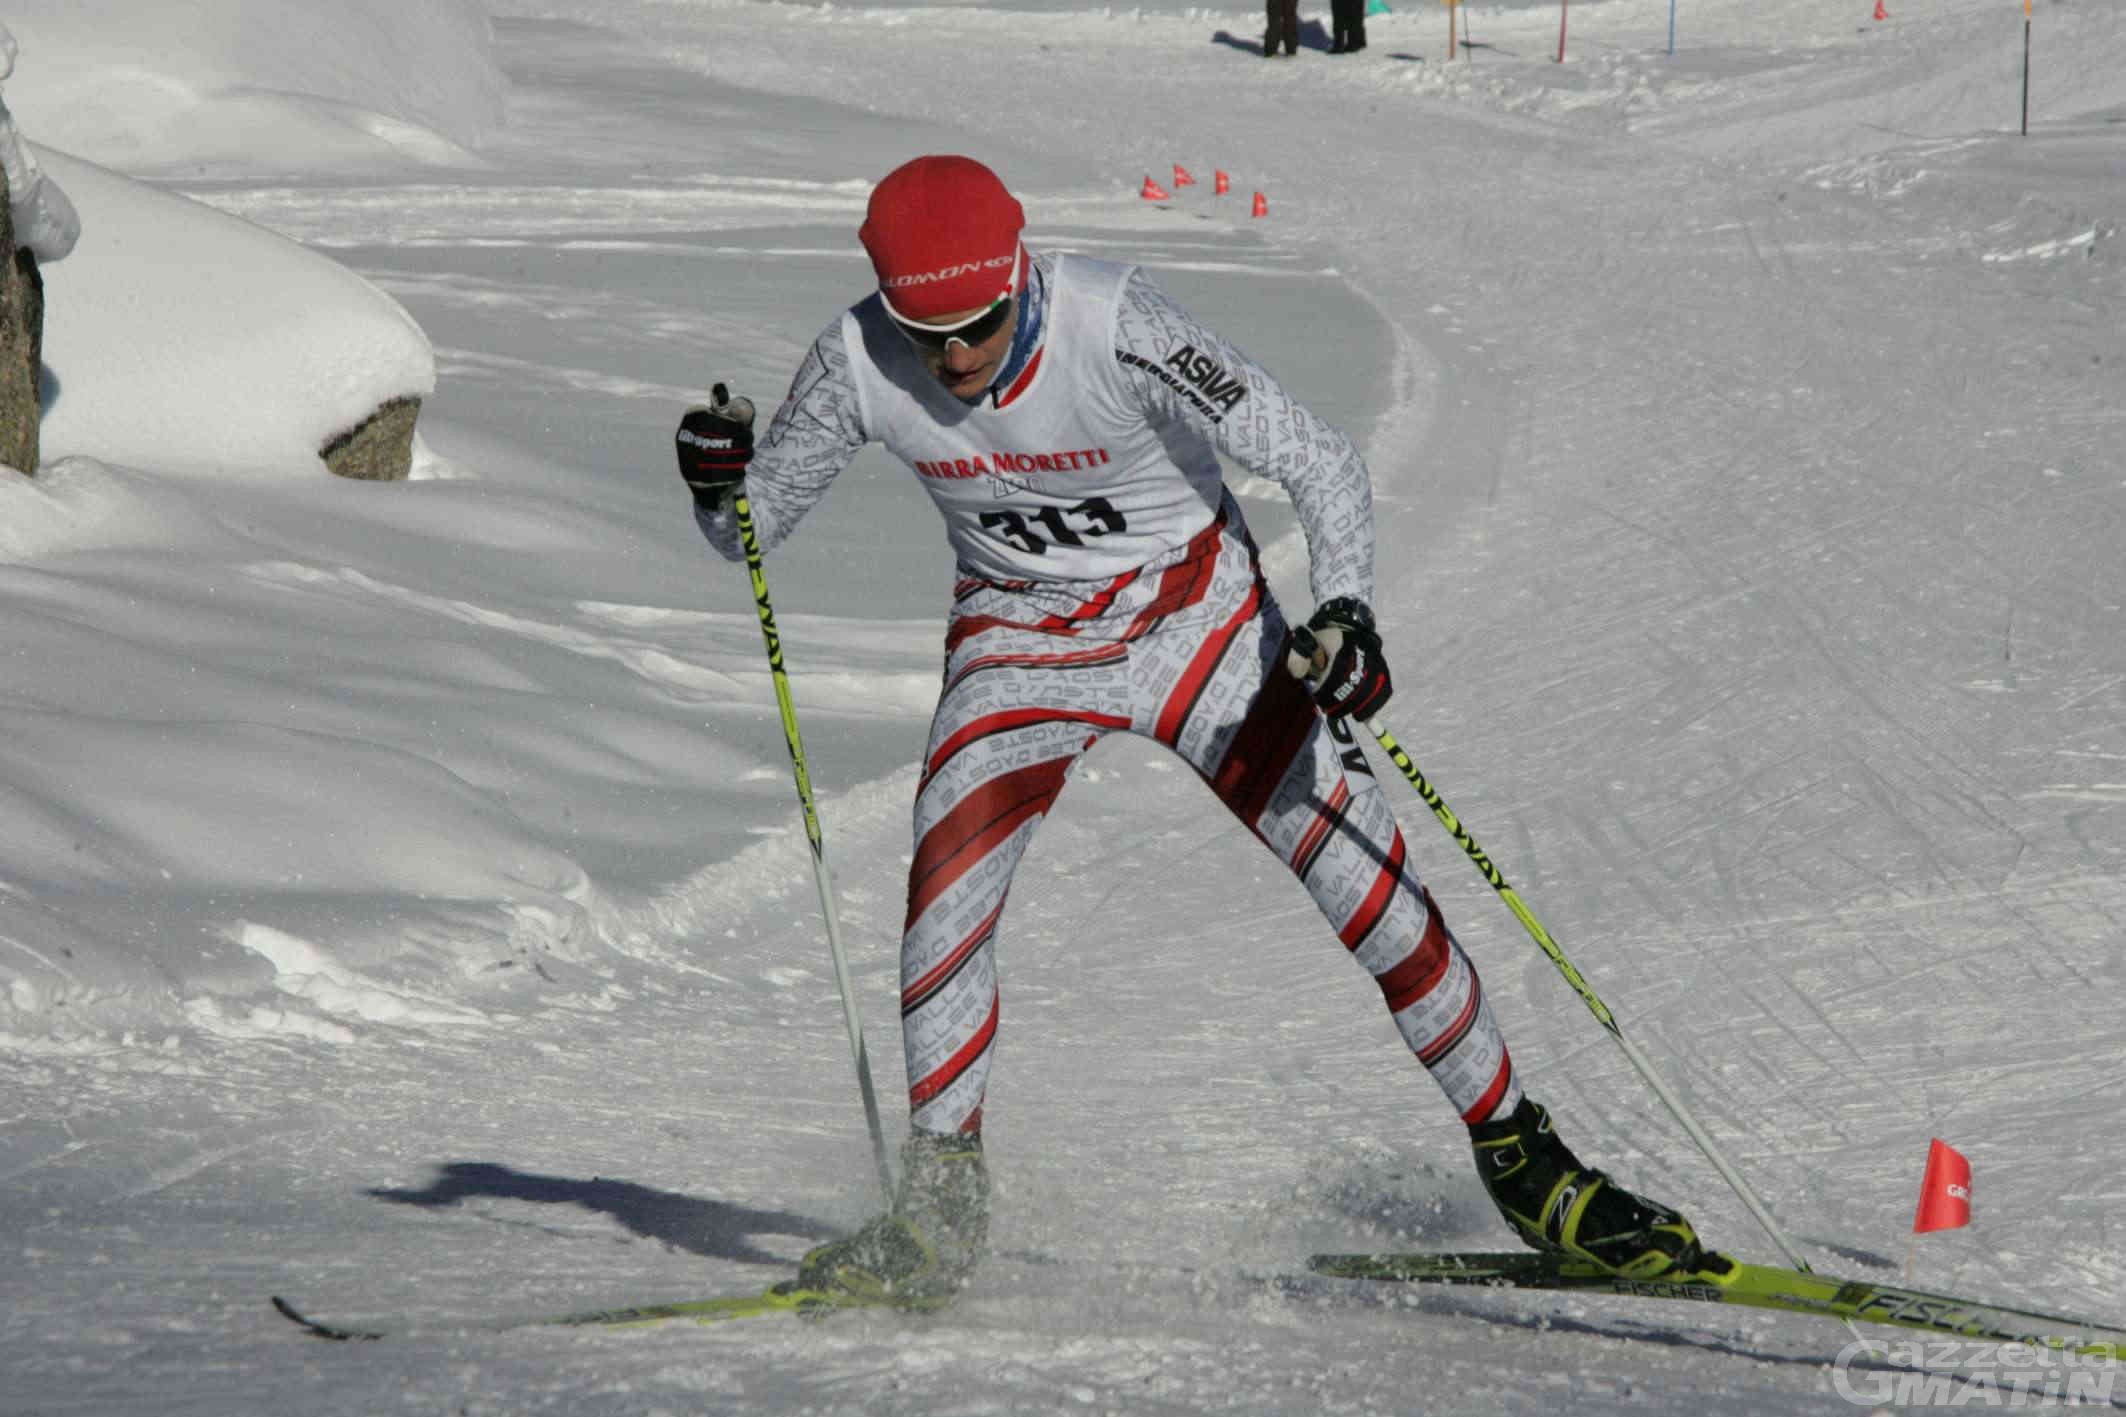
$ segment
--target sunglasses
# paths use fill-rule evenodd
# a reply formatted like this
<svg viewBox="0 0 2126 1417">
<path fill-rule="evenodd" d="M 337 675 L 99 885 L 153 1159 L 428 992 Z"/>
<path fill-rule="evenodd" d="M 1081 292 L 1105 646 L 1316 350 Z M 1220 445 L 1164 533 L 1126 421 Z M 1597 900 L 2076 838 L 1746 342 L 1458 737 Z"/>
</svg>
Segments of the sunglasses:
<svg viewBox="0 0 2126 1417">
<path fill-rule="evenodd" d="M 1006 293 L 985 309 L 952 326 L 921 324 L 906 320 L 888 306 L 888 312 L 903 335 L 921 351 L 944 355 L 955 342 L 972 348 L 991 338 L 1007 326 L 1014 313 L 1014 300 Z"/>
</svg>

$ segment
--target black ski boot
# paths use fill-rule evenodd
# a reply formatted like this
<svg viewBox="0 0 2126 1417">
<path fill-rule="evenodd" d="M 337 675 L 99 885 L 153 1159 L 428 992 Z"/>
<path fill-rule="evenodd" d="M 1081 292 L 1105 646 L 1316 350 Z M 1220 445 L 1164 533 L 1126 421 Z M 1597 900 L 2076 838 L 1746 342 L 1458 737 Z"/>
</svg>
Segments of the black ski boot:
<svg viewBox="0 0 2126 1417">
<path fill-rule="evenodd" d="M 1490 1196 L 1506 1219 L 1529 1246 L 1592 1262 L 1617 1275 L 1641 1279 L 1674 1278 L 1695 1273 L 1714 1258 L 1701 1249 L 1692 1225 L 1675 1211 L 1627 1192 L 1603 1172 L 1584 1166 L 1556 1135 L 1546 1109 L 1524 1096 L 1511 1117 L 1470 1127 L 1479 1172 Z"/>
<path fill-rule="evenodd" d="M 980 1135 L 916 1133 L 912 1134 L 902 1150 L 902 1177 L 892 1211 L 870 1221 L 853 1236 L 817 1247 L 805 1256 L 793 1288 L 819 1291 L 863 1302 L 925 1308 L 943 1306 L 964 1286 L 987 1245 L 989 1188 Z"/>
</svg>

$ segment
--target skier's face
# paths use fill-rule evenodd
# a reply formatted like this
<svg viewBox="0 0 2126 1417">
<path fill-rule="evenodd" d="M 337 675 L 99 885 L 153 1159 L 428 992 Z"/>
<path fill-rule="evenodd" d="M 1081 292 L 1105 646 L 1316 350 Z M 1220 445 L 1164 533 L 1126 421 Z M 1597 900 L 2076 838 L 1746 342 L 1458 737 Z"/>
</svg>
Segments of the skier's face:
<svg viewBox="0 0 2126 1417">
<path fill-rule="evenodd" d="M 955 338 L 939 349 L 927 342 L 910 340 L 924 365 L 953 396 L 969 403 L 979 398 L 993 381 L 1009 351 L 1016 321 L 1008 317 L 1015 302 L 1006 302 L 1004 317 L 985 335 L 971 343 Z M 987 305 L 943 316 L 935 324 L 947 327 L 980 317 L 992 309 Z"/>
</svg>

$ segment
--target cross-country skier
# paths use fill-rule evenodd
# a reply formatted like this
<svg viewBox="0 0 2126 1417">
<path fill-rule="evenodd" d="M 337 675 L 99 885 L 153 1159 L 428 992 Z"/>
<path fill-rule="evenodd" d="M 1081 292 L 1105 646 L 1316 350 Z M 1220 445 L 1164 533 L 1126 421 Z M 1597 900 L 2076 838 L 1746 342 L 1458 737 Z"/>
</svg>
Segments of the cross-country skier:
<svg viewBox="0 0 2126 1417">
<path fill-rule="evenodd" d="M 900 972 L 911 1131 L 891 1212 L 805 1257 L 800 1285 L 898 1301 L 942 1300 L 963 1285 L 984 1247 L 989 1217 L 981 1116 L 999 1018 L 994 937 L 1015 866 L 1079 756 L 1107 734 L 1126 730 L 1156 740 L 1184 759 L 1302 882 L 1342 943 L 1376 979 L 1403 1037 L 1469 1127 L 1484 1186 L 1523 1239 L 1643 1278 L 1695 1269 L 1700 1250 L 1690 1223 L 1577 1160 L 1522 1088 L 1475 970 L 1409 863 L 1402 836 L 1344 721 L 1378 712 L 1392 687 L 1374 617 L 1370 475 L 1351 442 L 1130 266 L 1025 248 L 1022 208 L 991 170 L 964 156 L 924 156 L 878 183 L 859 233 L 879 286 L 821 331 L 757 447 L 750 400 L 729 398 L 685 412 L 676 447 L 701 530 L 727 559 L 741 558 L 730 494 L 743 486 L 764 550 L 781 542 L 866 443 L 882 442 L 909 467 L 942 513 L 957 562 L 943 686 L 920 773 Z M 1217 458 L 1221 454 L 1287 490 L 1305 534 L 1315 608 L 1307 622 L 1329 659 L 1311 685 L 1287 671 L 1288 630 Z"/>
</svg>

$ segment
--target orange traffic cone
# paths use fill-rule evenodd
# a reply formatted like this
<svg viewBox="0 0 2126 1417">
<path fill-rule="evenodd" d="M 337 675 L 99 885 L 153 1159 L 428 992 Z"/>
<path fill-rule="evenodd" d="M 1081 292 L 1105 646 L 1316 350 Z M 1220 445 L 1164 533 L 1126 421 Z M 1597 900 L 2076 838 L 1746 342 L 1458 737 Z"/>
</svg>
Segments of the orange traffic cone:
<svg viewBox="0 0 2126 1417">
<path fill-rule="evenodd" d="M 1889 17 L 1886 7 L 1885 0 L 1876 0 L 1873 18 L 1876 22 L 1886 21 Z"/>
<path fill-rule="evenodd" d="M 1224 196 L 1230 191 L 1230 177 L 1224 170 L 1215 170 L 1214 177 L 1216 195 Z"/>
<path fill-rule="evenodd" d="M 1183 165 L 1177 163 L 1173 165 L 1173 185 L 1177 188 L 1189 185 L 1197 185 L 1196 181 Z"/>
<path fill-rule="evenodd" d="M 1257 191 L 1253 194 L 1253 200 L 1251 216 L 1258 218 L 1266 216 L 1268 211 L 1268 204 L 1264 193 Z"/>
<path fill-rule="evenodd" d="M 1147 175 L 1144 179 L 1143 185 L 1140 191 L 1140 197 L 1147 200 L 1158 201 L 1171 200 L 1171 194 L 1164 188 L 1155 182 Z"/>
</svg>

